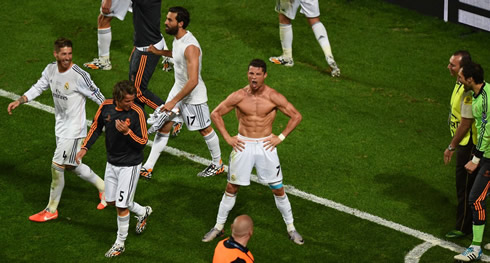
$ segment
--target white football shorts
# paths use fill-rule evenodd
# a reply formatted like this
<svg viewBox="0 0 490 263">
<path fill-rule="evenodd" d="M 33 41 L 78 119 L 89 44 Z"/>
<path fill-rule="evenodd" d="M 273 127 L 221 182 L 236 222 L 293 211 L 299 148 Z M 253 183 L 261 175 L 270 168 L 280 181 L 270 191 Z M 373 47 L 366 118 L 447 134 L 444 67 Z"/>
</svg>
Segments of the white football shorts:
<svg viewBox="0 0 490 263">
<path fill-rule="evenodd" d="M 128 11 L 130 11 L 132 4 L 131 0 L 112 0 L 112 3 L 109 14 L 104 14 L 102 13 L 102 9 L 100 9 L 100 13 L 105 16 L 110 17 L 116 17 L 120 20 L 123 21 Z M 101 0 L 101 4 L 102 6 L 102 2 L 105 0 Z"/>
<path fill-rule="evenodd" d="M 85 138 L 69 139 L 56 137 L 56 149 L 52 161 L 53 162 L 60 165 L 65 165 L 78 166 L 75 160 L 76 155 L 80 151 L 82 143 Z"/>
<path fill-rule="evenodd" d="M 168 120 L 175 122 L 185 122 L 188 130 L 191 131 L 201 130 L 211 125 L 211 121 L 209 109 L 207 103 L 197 104 L 188 104 L 181 102 L 177 104 L 179 109 L 180 113 L 179 115 L 174 115 Z"/>
<path fill-rule="evenodd" d="M 134 166 L 115 166 L 107 162 L 106 167 L 104 179 L 105 187 L 105 197 L 107 202 L 115 202 L 115 206 L 121 208 L 128 208 L 130 204 L 132 204 L 137 185 L 139 179 L 139 175 L 141 167 L 141 164 Z"/>
<path fill-rule="evenodd" d="M 268 183 L 269 184 L 282 181 L 283 177 L 276 147 L 272 151 L 264 149 L 264 140 L 270 137 L 270 136 L 262 138 L 249 138 L 238 134 L 238 137 L 245 142 L 245 148 L 242 152 L 233 150 L 230 155 L 230 161 L 228 175 L 228 183 L 244 186 L 250 185 L 250 178 L 252 170 L 255 167 L 260 182 Z"/>
<path fill-rule="evenodd" d="M 308 18 L 312 18 L 319 17 L 320 15 L 319 3 L 318 0 L 276 0 L 276 6 L 275 11 L 281 13 L 290 19 L 294 20 L 298 9 L 301 5 L 300 13 L 304 14 Z"/>
</svg>

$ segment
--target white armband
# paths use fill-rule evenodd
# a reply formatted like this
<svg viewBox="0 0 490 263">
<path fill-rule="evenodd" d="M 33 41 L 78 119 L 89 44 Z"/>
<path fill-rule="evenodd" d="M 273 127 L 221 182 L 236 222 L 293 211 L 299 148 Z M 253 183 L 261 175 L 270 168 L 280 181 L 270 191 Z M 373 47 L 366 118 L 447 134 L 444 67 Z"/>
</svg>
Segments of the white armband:
<svg viewBox="0 0 490 263">
<path fill-rule="evenodd" d="M 285 137 L 286 138 L 282 133 L 277 137 L 282 141 L 284 141 Z"/>
</svg>

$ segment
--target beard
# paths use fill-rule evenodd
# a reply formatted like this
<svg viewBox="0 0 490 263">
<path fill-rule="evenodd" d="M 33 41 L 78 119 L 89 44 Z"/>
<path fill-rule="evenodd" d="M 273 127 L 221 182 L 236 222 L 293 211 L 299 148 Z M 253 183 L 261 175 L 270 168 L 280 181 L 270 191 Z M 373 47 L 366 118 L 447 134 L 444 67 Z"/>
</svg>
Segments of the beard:
<svg viewBox="0 0 490 263">
<path fill-rule="evenodd" d="M 176 35 L 178 31 L 178 27 L 165 27 L 165 31 L 167 34 L 175 36 Z"/>
</svg>

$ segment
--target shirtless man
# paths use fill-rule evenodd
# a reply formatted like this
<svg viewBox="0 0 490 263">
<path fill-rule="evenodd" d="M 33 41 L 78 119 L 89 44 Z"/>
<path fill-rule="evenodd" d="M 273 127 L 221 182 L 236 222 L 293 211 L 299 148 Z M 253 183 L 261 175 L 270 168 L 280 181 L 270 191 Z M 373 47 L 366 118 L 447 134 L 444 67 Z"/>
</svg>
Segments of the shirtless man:
<svg viewBox="0 0 490 263">
<path fill-rule="evenodd" d="M 260 181 L 267 183 L 273 192 L 276 205 L 282 215 L 287 226 L 287 230 L 291 240 L 300 245 L 304 243 L 303 239 L 294 226 L 291 205 L 285 192 L 282 182 L 282 173 L 276 148 L 295 128 L 301 122 L 302 116 L 290 102 L 281 94 L 263 83 L 267 75 L 265 61 L 255 59 L 250 62 L 248 69 L 248 79 L 249 85 L 233 93 L 217 106 L 211 114 L 211 119 L 228 144 L 232 146 L 233 150 L 230 155 L 230 164 L 228 174 L 228 182 L 219 207 L 216 225 L 203 237 L 202 242 L 208 242 L 224 233 L 223 229 L 228 215 L 235 203 L 237 193 L 240 187 L 250 185 L 250 176 L 254 165 Z M 238 135 L 231 137 L 227 130 L 222 116 L 235 109 L 239 124 Z M 279 136 L 272 134 L 272 126 L 278 110 L 290 118 L 286 127 Z"/>
</svg>

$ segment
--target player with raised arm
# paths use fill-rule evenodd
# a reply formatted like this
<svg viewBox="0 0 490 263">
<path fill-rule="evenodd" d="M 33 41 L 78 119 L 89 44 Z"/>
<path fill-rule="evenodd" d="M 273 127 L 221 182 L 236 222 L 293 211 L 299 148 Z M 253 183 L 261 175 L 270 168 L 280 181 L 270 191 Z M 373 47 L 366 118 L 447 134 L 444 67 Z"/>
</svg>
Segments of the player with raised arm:
<svg viewBox="0 0 490 263">
<path fill-rule="evenodd" d="M 97 207 L 99 209 L 105 208 L 106 204 L 104 197 L 104 181 L 98 176 L 87 165 L 75 162 L 75 156 L 80 147 L 83 140 L 87 133 L 86 114 L 85 109 L 86 97 L 100 105 L 105 99 L 96 85 L 91 79 L 89 74 L 72 62 L 72 42 L 65 38 L 60 38 L 55 41 L 53 55 L 57 61 L 47 65 L 42 74 L 41 78 L 22 96 L 17 100 L 9 104 L 8 109 L 9 114 L 20 105 L 33 100 L 47 90 L 51 88 L 55 111 L 55 123 L 56 149 L 52 161 L 51 169 L 52 179 L 49 201 L 47 207 L 40 212 L 29 217 L 30 221 L 41 222 L 55 219 L 59 216 L 57 209 L 65 183 L 64 178 L 65 169 L 72 171 L 81 178 L 93 184 L 98 190 L 101 201 Z"/>
<path fill-rule="evenodd" d="M 221 153 L 219 145 L 219 138 L 211 126 L 211 122 L 207 100 L 207 90 L 201 76 L 202 60 L 202 51 L 198 41 L 191 32 L 186 29 L 190 21 L 190 16 L 187 10 L 182 7 L 170 7 L 166 18 L 165 25 L 166 33 L 175 36 L 173 43 L 173 51 L 160 50 L 154 46 L 150 46 L 149 51 L 157 55 L 172 56 L 174 60 L 174 68 L 175 82 L 167 98 L 166 102 L 162 107 L 162 112 L 169 115 L 168 120 L 159 123 L 158 131 L 154 140 L 149 157 L 143 166 L 140 175 L 147 178 L 151 178 L 152 171 L 161 153 L 166 146 L 168 141 L 170 131 L 174 122 L 185 122 L 188 130 L 193 131 L 198 130 L 203 137 L 207 145 L 212 157 L 212 163 L 197 175 L 204 177 L 213 176 L 223 172 L 224 168 L 221 159 Z M 177 112 L 181 114 L 170 114 L 172 111 Z M 155 113 L 159 114 L 160 109 Z M 152 126 L 151 131 L 156 127 Z"/>
<path fill-rule="evenodd" d="M 137 215 L 136 233 L 140 235 L 146 227 L 148 217 L 152 212 L 152 208 L 148 206 L 144 207 L 133 201 L 139 177 L 139 172 L 143 158 L 143 150 L 148 140 L 145 117 L 142 109 L 133 103 L 136 95 L 136 90 L 130 81 L 125 80 L 117 83 L 113 90 L 113 99 L 108 99 L 99 107 L 88 135 L 76 157 L 77 161 L 80 161 L 102 133 L 105 126 L 105 141 L 107 152 L 107 161 L 105 173 L 106 197 L 107 203 L 116 206 L 118 227 L 116 242 L 106 253 L 105 257 L 115 257 L 125 251 L 125 243 L 128 233 L 130 211 Z"/>
<path fill-rule="evenodd" d="M 302 116 L 292 104 L 280 93 L 264 83 L 267 73 L 265 62 L 259 59 L 255 59 L 250 62 L 248 69 L 248 85 L 230 95 L 213 110 L 211 117 L 216 127 L 229 145 L 233 147 L 230 157 L 230 162 L 228 174 L 228 182 L 219 207 L 216 224 L 203 238 L 202 242 L 208 242 L 223 234 L 223 229 L 229 213 L 235 205 L 237 193 L 240 187 L 250 185 L 251 170 L 255 167 L 260 181 L 268 184 L 273 193 L 276 205 L 281 214 L 287 227 L 287 231 L 291 240 L 300 245 L 304 243 L 303 238 L 295 229 L 291 205 L 283 187 L 283 175 L 276 148 L 295 128 L 302 121 Z M 223 116 L 235 109 L 239 125 L 238 129 L 239 135 L 231 136 L 226 129 Z M 272 127 L 278 110 L 290 118 L 284 130 L 277 136 L 272 133 Z"/>
</svg>

